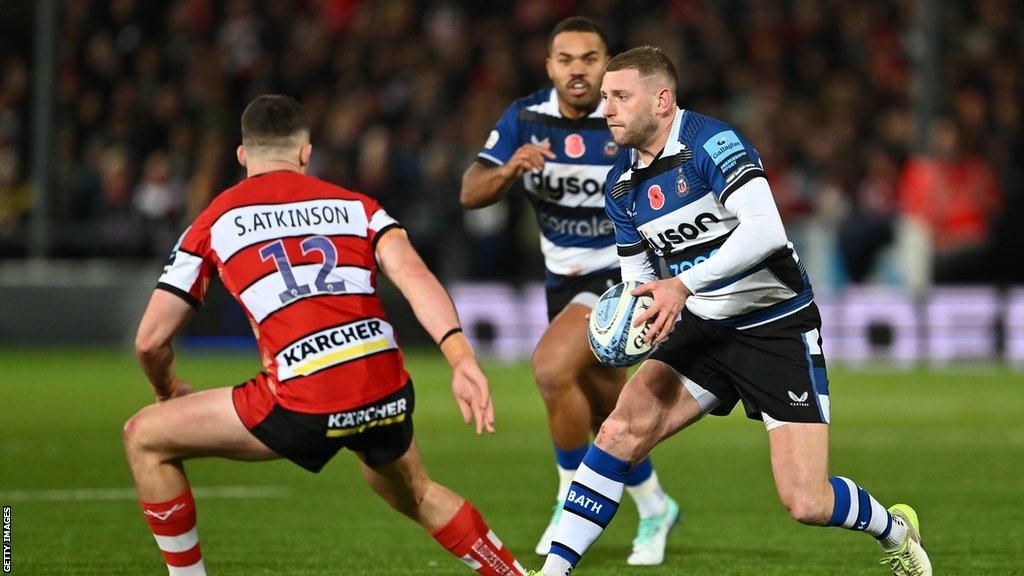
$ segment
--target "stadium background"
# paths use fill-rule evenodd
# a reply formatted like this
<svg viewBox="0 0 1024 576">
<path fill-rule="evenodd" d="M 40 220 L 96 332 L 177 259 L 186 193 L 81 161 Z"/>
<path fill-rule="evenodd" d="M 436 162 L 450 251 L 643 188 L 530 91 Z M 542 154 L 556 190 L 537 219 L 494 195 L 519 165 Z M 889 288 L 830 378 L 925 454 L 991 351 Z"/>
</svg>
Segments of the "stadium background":
<svg viewBox="0 0 1024 576">
<path fill-rule="evenodd" d="M 736 123 L 762 154 L 784 221 L 836 326 L 834 374 L 835 462 L 886 489 L 920 499 L 944 574 L 1021 574 L 1024 409 L 1024 264 L 1024 5 L 1015 1 L 589 1 L 228 0 L 4 0 L 0 16 L 0 504 L 13 506 L 15 574 L 159 574 L 159 558 L 125 490 L 130 484 L 118 441 L 120 423 L 149 397 L 130 356 L 130 336 L 160 267 L 177 235 L 213 196 L 242 177 L 234 158 L 240 111 L 253 96 L 267 92 L 289 93 L 308 105 L 314 125 L 313 174 L 374 196 L 408 228 L 417 246 L 453 292 L 480 349 L 488 352 L 499 421 L 497 437 L 478 442 L 454 422 L 443 365 L 394 293 L 384 286 L 388 303 L 420 387 L 419 428 L 433 473 L 474 499 L 516 551 L 525 554 L 545 520 L 552 477 L 540 403 L 523 361 L 544 321 L 537 284 L 543 276 L 535 223 L 521 194 L 485 210 L 465 214 L 457 203 L 460 176 L 509 102 L 546 85 L 543 65 L 548 31 L 564 15 L 585 14 L 607 26 L 613 52 L 643 43 L 663 47 L 681 70 L 680 105 Z M 202 462 L 190 467 L 195 483 L 208 488 L 199 516 L 209 565 L 220 573 L 461 573 L 461 569 L 358 485 L 352 463 L 344 457 L 316 478 L 281 464 L 254 466 Z M 660 574 L 864 574 L 875 550 L 845 535 L 790 527 L 773 497 L 759 427 L 734 417 L 689 431 L 658 450 L 668 487 L 681 494 L 688 517 Z M 216 291 L 181 343 L 182 371 L 200 388 L 242 381 L 256 368 L 244 316 Z M 585 564 L 587 574 L 619 573 L 630 535 L 627 526 L 614 526 Z M 508 481 L 511 463 L 522 481 Z"/>
</svg>

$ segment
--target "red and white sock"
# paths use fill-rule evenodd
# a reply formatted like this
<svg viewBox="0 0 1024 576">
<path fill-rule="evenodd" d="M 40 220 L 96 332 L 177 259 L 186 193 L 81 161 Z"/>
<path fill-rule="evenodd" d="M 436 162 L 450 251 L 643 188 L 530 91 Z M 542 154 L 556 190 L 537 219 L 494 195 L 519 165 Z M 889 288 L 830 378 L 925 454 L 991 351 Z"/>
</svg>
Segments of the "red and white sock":
<svg viewBox="0 0 1024 576">
<path fill-rule="evenodd" d="M 206 576 L 196 528 L 196 515 L 195 502 L 190 489 L 186 488 L 184 493 L 169 501 L 157 503 L 140 501 L 146 519 L 166 562 L 170 576 Z"/>
<path fill-rule="evenodd" d="M 512 554 L 489 528 L 480 514 L 468 501 L 464 501 L 458 512 L 445 526 L 431 532 L 431 536 L 446 549 L 479 574 L 486 576 L 525 576 L 525 571 Z"/>
</svg>

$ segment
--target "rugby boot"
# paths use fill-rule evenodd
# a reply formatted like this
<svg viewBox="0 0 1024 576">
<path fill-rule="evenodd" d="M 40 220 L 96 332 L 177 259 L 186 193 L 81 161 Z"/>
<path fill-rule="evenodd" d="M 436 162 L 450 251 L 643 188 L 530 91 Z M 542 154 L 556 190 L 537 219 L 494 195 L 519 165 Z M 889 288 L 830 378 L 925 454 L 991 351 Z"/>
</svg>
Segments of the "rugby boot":
<svg viewBox="0 0 1024 576">
<path fill-rule="evenodd" d="M 632 544 L 632 551 L 627 560 L 627 564 L 637 566 L 650 566 L 659 565 L 663 562 L 668 535 L 680 521 L 681 517 L 680 507 L 675 500 L 666 495 L 666 506 L 662 514 L 640 520 L 636 536 Z"/>
<path fill-rule="evenodd" d="M 903 520 L 908 528 L 907 535 L 902 545 L 895 549 L 886 552 L 880 563 L 889 567 L 894 576 L 932 576 L 932 568 L 929 558 L 922 545 L 919 522 L 916 512 L 909 506 L 905 504 L 896 504 L 888 509 L 891 514 Z"/>
</svg>

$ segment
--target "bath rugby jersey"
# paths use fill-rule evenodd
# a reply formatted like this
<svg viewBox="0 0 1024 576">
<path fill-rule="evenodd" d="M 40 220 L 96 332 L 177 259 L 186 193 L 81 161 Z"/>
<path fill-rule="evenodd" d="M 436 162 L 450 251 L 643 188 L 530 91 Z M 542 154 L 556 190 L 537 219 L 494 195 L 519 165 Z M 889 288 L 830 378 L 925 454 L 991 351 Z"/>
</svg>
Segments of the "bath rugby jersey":
<svg viewBox="0 0 1024 576">
<path fill-rule="evenodd" d="M 477 160 L 489 166 L 504 165 L 523 144 L 548 142 L 557 158 L 547 160 L 542 172 L 534 170 L 524 173 L 522 183 L 536 214 L 540 230 L 540 242 L 547 270 L 556 275 L 580 275 L 617 267 L 614 226 L 605 213 L 603 188 L 608 170 L 622 154 L 612 139 L 602 114 L 603 104 L 589 116 L 574 120 L 560 115 L 556 90 L 549 88 L 514 102 L 498 120 Z"/>
<path fill-rule="evenodd" d="M 199 307 L 212 277 L 218 274 L 227 290 L 241 304 L 253 327 L 261 358 L 277 400 L 284 408 L 311 413 L 331 412 L 359 406 L 395 392 L 409 380 L 394 334 L 376 292 L 375 242 L 386 230 L 399 225 L 373 199 L 296 172 L 280 171 L 249 178 L 219 195 L 196 219 L 179 241 L 157 285 Z"/>
<path fill-rule="evenodd" d="M 700 268 L 713 259 L 739 223 L 727 206 L 730 194 L 764 176 L 759 155 L 746 139 L 726 123 L 689 111 L 678 110 L 665 148 L 649 166 L 642 166 L 634 150 L 620 160 L 610 172 L 605 188 L 609 215 L 615 221 L 618 252 L 623 259 L 623 279 L 627 281 L 627 260 L 653 253 L 659 260 L 660 276 L 678 275 L 694 292 L 687 300 L 686 308 L 700 317 L 742 329 L 770 322 L 808 306 L 814 298 L 810 282 L 790 243 L 730 276 L 707 283 L 695 283 Z M 757 253 L 757 246 L 747 252 Z"/>
</svg>

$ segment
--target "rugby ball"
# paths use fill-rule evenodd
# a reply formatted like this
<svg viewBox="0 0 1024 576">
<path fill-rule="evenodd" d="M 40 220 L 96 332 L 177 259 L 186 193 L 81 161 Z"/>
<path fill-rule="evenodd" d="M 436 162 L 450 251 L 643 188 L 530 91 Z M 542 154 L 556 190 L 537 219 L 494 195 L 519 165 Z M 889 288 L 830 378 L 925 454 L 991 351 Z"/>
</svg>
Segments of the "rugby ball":
<svg viewBox="0 0 1024 576">
<path fill-rule="evenodd" d="M 634 318 L 653 305 L 653 299 L 649 296 L 634 297 L 629 293 L 642 283 L 634 281 L 620 283 L 610 288 L 601 295 L 590 316 L 588 332 L 590 348 L 601 363 L 613 367 L 626 367 L 637 363 L 644 359 L 652 350 L 652 345 L 642 340 L 651 322 L 639 327 L 632 326 Z"/>
</svg>

